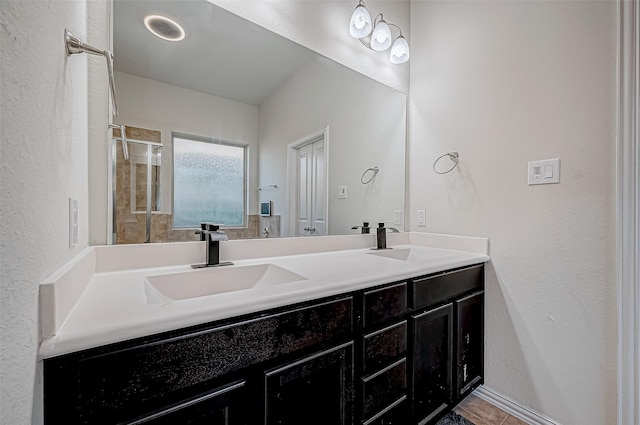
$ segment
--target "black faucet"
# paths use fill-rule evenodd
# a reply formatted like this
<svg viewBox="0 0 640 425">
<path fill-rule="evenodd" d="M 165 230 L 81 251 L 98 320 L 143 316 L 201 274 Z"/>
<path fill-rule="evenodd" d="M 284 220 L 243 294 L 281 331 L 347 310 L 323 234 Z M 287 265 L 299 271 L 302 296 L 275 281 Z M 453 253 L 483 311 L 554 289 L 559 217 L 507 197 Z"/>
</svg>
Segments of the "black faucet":
<svg viewBox="0 0 640 425">
<path fill-rule="evenodd" d="M 363 225 L 361 226 L 354 226 L 350 229 L 355 230 L 356 230 L 359 228 L 361 229 L 361 233 L 364 234 L 369 234 L 370 232 L 369 222 L 363 222 Z"/>
<path fill-rule="evenodd" d="M 394 227 L 390 227 L 386 228 L 384 227 L 384 223 L 378 223 L 376 242 L 376 249 L 380 250 L 385 249 L 392 249 L 387 247 L 386 240 L 386 231 L 389 230 L 393 233 L 399 233 L 398 229 Z"/>
<path fill-rule="evenodd" d="M 219 242 L 228 240 L 228 236 L 223 232 L 219 230 L 219 225 L 211 223 L 201 223 L 201 229 L 195 231 L 195 233 L 200 235 L 200 240 L 206 242 L 206 263 L 193 265 L 190 267 L 197 268 L 214 267 L 231 265 L 234 263 L 228 262 L 220 262 L 219 257 Z"/>
</svg>

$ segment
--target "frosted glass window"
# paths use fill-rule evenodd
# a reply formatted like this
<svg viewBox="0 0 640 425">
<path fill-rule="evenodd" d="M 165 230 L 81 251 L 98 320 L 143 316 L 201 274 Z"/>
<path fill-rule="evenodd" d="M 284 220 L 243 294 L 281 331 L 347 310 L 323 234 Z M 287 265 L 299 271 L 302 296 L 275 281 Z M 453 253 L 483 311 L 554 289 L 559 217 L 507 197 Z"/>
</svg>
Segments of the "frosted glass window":
<svg viewBox="0 0 640 425">
<path fill-rule="evenodd" d="M 239 146 L 215 140 L 208 141 L 173 135 L 173 228 L 199 228 L 201 222 L 209 222 L 218 223 L 228 227 L 245 225 L 246 207 L 246 146 Z"/>
</svg>

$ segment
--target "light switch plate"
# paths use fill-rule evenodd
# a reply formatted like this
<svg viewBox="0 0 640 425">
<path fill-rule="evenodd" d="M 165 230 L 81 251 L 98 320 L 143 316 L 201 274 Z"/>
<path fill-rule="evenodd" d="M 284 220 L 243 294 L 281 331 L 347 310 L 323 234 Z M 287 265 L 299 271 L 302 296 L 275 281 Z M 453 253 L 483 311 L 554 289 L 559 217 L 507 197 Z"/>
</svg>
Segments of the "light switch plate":
<svg viewBox="0 0 640 425">
<path fill-rule="evenodd" d="M 338 186 L 338 199 L 347 199 L 347 186 Z"/>
<path fill-rule="evenodd" d="M 426 211 L 424 210 L 417 210 L 417 225 L 423 227 L 427 226 L 426 225 Z"/>
<path fill-rule="evenodd" d="M 78 241 L 78 219 L 79 221 L 78 200 L 71 198 L 69 198 L 69 246 L 74 248 Z"/>
<path fill-rule="evenodd" d="M 401 226 L 402 225 L 402 221 L 403 211 L 401 210 L 394 210 L 393 217 L 393 224 L 397 226 Z"/>
<path fill-rule="evenodd" d="M 560 182 L 560 159 L 558 158 L 553 159 L 534 161 L 528 163 L 528 185 L 551 184 L 556 184 Z"/>
</svg>

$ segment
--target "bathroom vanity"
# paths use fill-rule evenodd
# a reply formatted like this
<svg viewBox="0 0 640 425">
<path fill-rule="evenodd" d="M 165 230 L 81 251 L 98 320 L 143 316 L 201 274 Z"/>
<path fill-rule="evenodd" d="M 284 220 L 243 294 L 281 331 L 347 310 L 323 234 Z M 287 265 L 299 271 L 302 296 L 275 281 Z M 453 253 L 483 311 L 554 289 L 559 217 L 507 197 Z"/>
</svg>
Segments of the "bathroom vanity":
<svg viewBox="0 0 640 425">
<path fill-rule="evenodd" d="M 416 273 L 422 267 L 403 259 L 413 274 L 381 283 L 379 278 L 334 289 L 325 297 L 316 297 L 182 328 L 84 349 L 44 359 L 45 423 L 98 424 L 396 424 L 433 424 L 483 381 L 484 263 L 489 257 L 477 255 L 475 261 L 467 253 L 464 266 L 446 267 L 441 261 L 436 272 Z M 399 258 L 381 258 L 364 253 L 365 260 L 380 263 L 384 269 L 400 267 Z"/>
</svg>

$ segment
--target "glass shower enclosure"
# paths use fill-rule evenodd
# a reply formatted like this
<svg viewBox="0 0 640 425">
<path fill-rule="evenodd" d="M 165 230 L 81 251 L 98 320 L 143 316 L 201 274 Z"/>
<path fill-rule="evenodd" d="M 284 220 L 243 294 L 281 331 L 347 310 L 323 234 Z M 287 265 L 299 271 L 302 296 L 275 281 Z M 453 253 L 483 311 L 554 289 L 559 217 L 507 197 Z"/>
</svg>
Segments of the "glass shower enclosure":
<svg viewBox="0 0 640 425">
<path fill-rule="evenodd" d="M 153 216 L 160 212 L 161 202 L 160 180 L 162 143 L 160 141 L 160 132 L 149 130 L 127 127 L 124 132 L 125 138 L 121 137 L 122 130 L 118 128 L 113 130 L 110 147 L 110 164 L 109 168 L 111 192 L 111 239 L 110 244 L 125 244 L 148 243 L 153 242 L 154 227 L 163 226 L 157 220 L 153 220 Z"/>
</svg>

